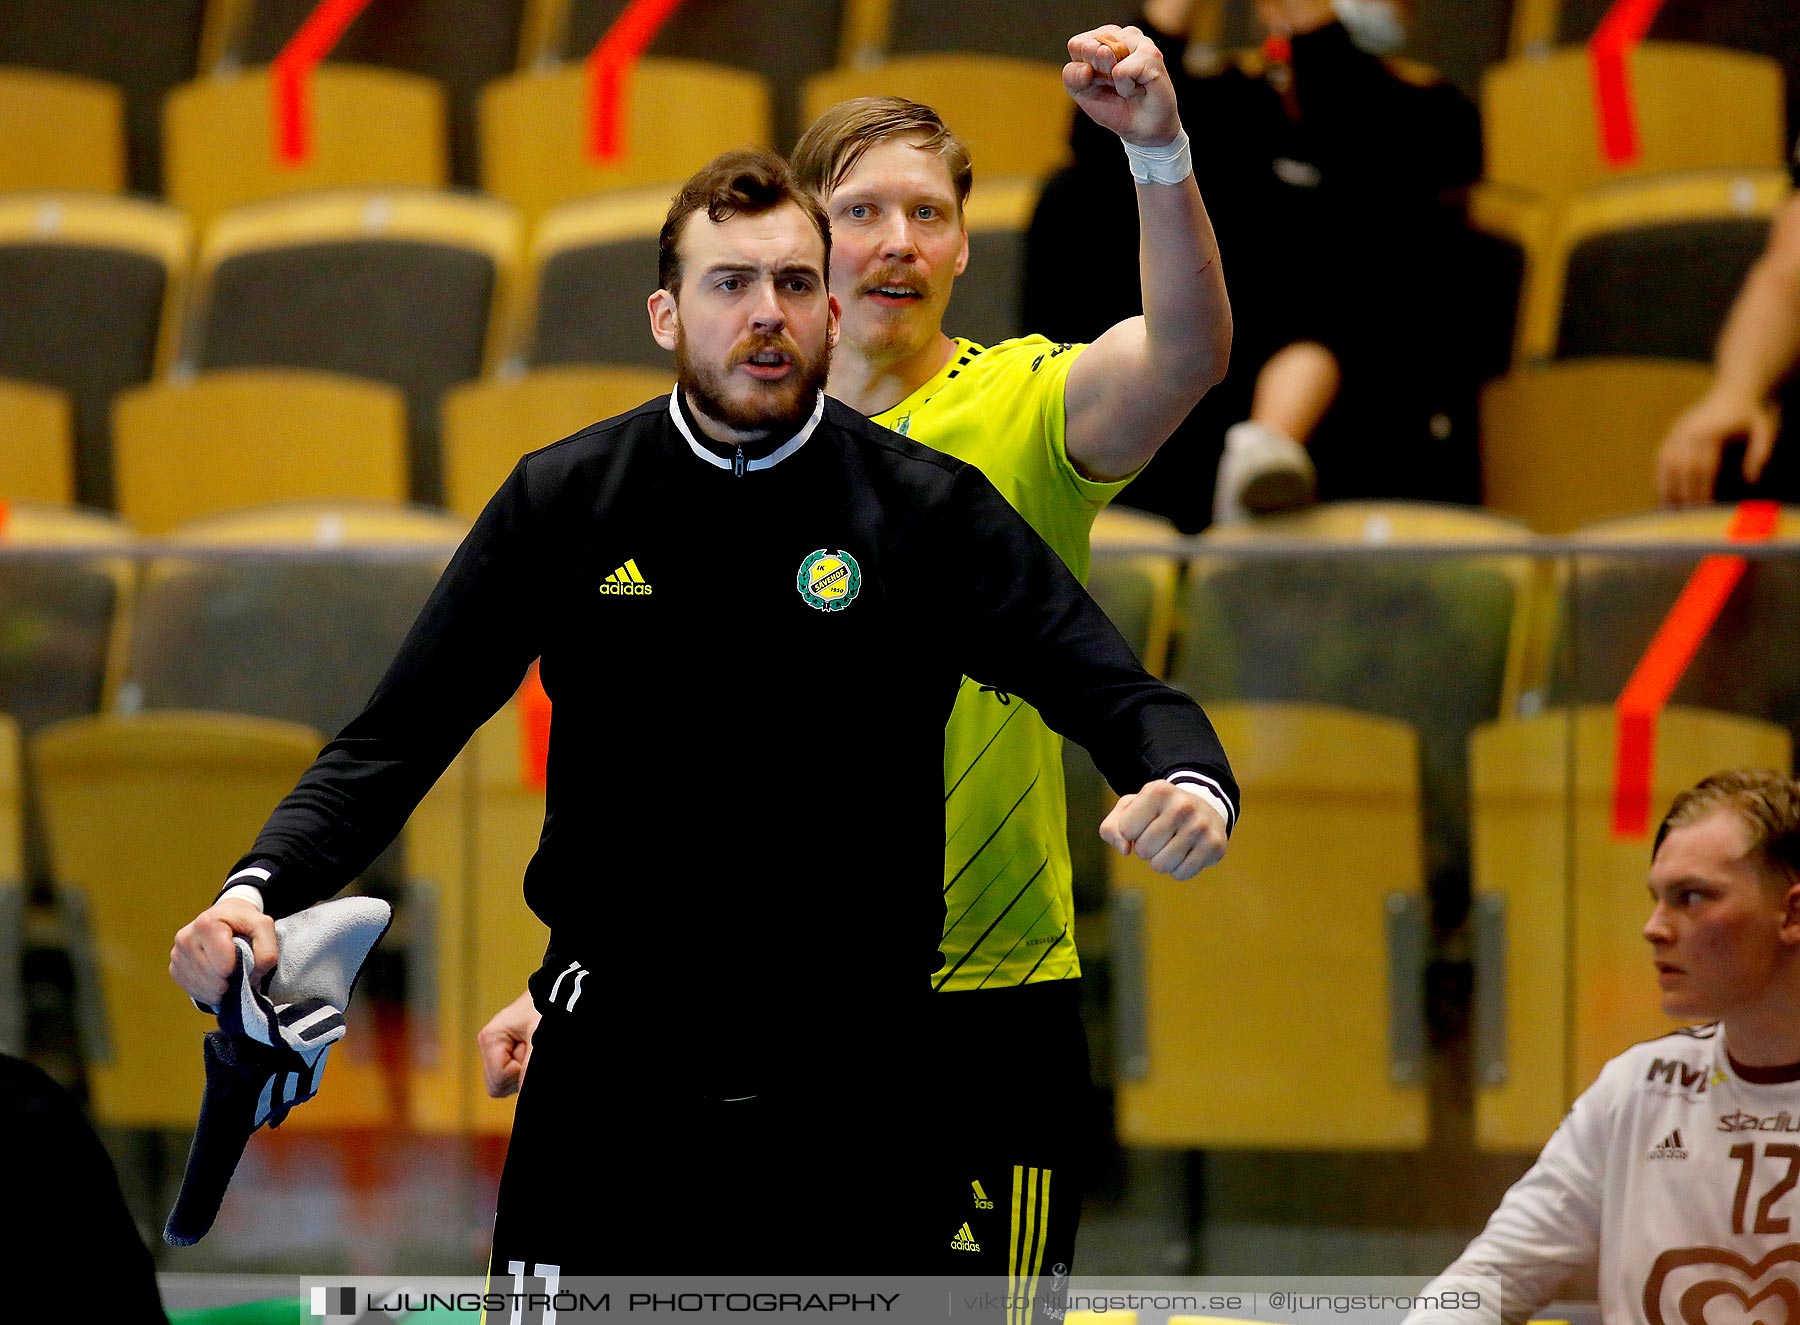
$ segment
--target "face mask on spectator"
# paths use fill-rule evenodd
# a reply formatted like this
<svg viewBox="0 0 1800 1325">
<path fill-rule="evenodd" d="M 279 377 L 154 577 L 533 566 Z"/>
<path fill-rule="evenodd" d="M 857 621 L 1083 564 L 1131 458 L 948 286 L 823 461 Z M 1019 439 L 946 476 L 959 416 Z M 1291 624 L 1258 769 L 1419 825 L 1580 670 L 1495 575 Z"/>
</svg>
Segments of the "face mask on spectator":
<svg viewBox="0 0 1800 1325">
<path fill-rule="evenodd" d="M 1370 54 L 1381 56 L 1394 54 L 1404 47 L 1407 35 L 1406 25 L 1397 8 L 1390 0 L 1333 0 L 1334 13 L 1358 48 Z"/>
</svg>

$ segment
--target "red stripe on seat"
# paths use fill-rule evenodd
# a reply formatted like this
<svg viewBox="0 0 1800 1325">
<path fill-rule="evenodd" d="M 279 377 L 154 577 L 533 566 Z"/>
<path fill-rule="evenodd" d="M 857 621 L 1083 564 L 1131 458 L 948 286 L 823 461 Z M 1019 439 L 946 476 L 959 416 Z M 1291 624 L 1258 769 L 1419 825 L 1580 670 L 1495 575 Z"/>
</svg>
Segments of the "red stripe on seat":
<svg viewBox="0 0 1800 1325">
<path fill-rule="evenodd" d="M 1747 563 L 1743 557 L 1720 553 L 1702 559 L 1650 643 L 1616 702 L 1616 752 L 1612 832 L 1616 838 L 1638 839 L 1647 833 L 1654 771 L 1654 748 L 1658 716 L 1742 577 Z M 1729 542 L 1766 542 L 1777 529 L 1779 505 L 1765 500 L 1740 503 L 1725 534 Z"/>
<path fill-rule="evenodd" d="M 1642 154 L 1629 68 L 1630 53 L 1641 43 L 1665 0 L 1617 0 L 1597 28 L 1588 46 L 1600 148 L 1604 162 L 1616 170 L 1634 164 Z"/>
<path fill-rule="evenodd" d="M 273 66 L 273 107 L 277 161 L 294 169 L 306 163 L 312 153 L 311 77 L 313 68 L 331 52 L 345 31 L 367 5 L 370 0 L 322 0 L 276 57 Z"/>
<path fill-rule="evenodd" d="M 632 0 L 596 45 L 588 58 L 589 88 L 589 130 L 586 148 L 590 159 L 601 162 L 613 161 L 624 155 L 628 136 L 625 105 L 632 70 L 668 18 L 679 8 L 682 0 Z"/>
</svg>

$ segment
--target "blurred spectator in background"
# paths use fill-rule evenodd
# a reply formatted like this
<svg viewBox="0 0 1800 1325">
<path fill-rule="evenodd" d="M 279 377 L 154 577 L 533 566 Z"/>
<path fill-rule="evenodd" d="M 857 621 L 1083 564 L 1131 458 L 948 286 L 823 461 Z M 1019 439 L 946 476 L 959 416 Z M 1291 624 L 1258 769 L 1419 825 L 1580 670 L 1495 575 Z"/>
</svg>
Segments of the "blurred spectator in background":
<svg viewBox="0 0 1800 1325">
<path fill-rule="evenodd" d="M 1658 491 L 1665 502 L 1684 505 L 1757 497 L 1788 501 L 1800 500 L 1800 452 L 1790 436 L 1783 440 L 1784 422 L 1800 416 L 1800 304 L 1800 200 L 1791 200 L 1775 220 L 1767 249 L 1750 272 L 1719 336 L 1714 380 L 1709 392 L 1676 420 L 1660 448 L 1657 464 Z"/>
<path fill-rule="evenodd" d="M 1256 0 L 1268 41 L 1262 53 L 1222 60 L 1187 51 L 1187 34 L 1197 0 L 1147 0 L 1140 24 L 1166 52 L 1185 123 L 1192 125 L 1195 171 L 1216 227 L 1237 329 L 1232 368 L 1120 500 L 1172 518 L 1184 530 L 1324 498 L 1480 499 L 1475 410 L 1483 357 L 1476 345 L 1480 327 L 1505 322 L 1498 306 L 1486 319 L 1461 201 L 1482 170 L 1479 118 L 1467 96 L 1427 71 L 1387 58 L 1404 43 L 1411 0 Z M 1097 280 L 1092 255 L 1128 251 L 1138 232 L 1131 180 L 1117 139 L 1078 116 L 1071 135 L 1073 162 L 1048 183 L 1031 226 L 1025 272 L 1024 321 L 1054 339 L 1087 341 L 1141 307 L 1135 270 L 1111 263 Z"/>
</svg>

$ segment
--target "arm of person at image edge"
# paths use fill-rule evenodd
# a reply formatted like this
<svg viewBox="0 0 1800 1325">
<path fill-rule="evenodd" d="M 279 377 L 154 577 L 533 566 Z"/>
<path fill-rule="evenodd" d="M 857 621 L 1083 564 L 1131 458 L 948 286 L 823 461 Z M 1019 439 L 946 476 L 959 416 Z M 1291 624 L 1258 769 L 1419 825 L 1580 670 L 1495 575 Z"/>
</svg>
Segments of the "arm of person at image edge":
<svg viewBox="0 0 1800 1325">
<path fill-rule="evenodd" d="M 1555 1297 L 1571 1274 L 1599 1264 L 1606 1160 L 1614 1130 L 1614 1101 L 1624 1068 L 1616 1059 L 1575 1103 L 1528 1172 L 1510 1188 L 1482 1231 L 1453 1263 L 1419 1294 L 1426 1298 L 1461 1297 L 1463 1305 L 1443 1305 L 1410 1313 L 1403 1325 L 1519 1325 L 1532 1319 Z M 1469 1302 L 1468 1293 L 1479 1293 L 1479 1305 Z"/>
<path fill-rule="evenodd" d="M 1136 186 L 1139 216 L 1139 275 L 1144 293 L 1144 314 L 1121 321 L 1100 335 L 1072 365 L 1065 388 L 1067 454 L 1086 478 L 1110 482 L 1132 475 L 1149 460 L 1206 391 L 1224 377 L 1231 346 L 1231 314 L 1214 234 L 1191 169 L 1175 183 L 1141 183 Z M 1139 28 L 1106 26 L 1072 37 L 1063 82 L 1084 114 L 1128 144 L 1162 153 L 1185 138 L 1175 94 L 1161 51 Z M 1113 281 L 1106 261 L 1095 261 L 1074 280 Z M 1113 44 L 1125 47 L 1126 55 L 1115 58 Z"/>
<path fill-rule="evenodd" d="M 195 1001 L 211 1006 L 223 996 L 235 959 L 233 939 L 240 935 L 250 938 L 258 977 L 274 966 L 278 956 L 273 921 L 330 897 L 359 875 L 400 830 L 408 816 L 480 724 L 514 694 L 538 648 L 537 576 L 527 570 L 531 562 L 526 462 L 519 464 L 458 549 L 367 706 L 329 745 L 276 808 L 249 851 L 228 873 L 227 885 L 213 904 L 177 933 L 169 974 Z"/>
<path fill-rule="evenodd" d="M 1677 506 L 1712 502 L 1724 449 L 1739 438 L 1746 441 L 1742 477 L 1752 485 L 1760 479 L 1776 443 L 1781 421 L 1773 393 L 1800 363 L 1800 198 L 1795 198 L 1778 215 L 1765 252 L 1752 269 L 1722 329 L 1717 347 L 1715 376 L 1707 394 L 1677 419 L 1659 448 L 1656 481 L 1661 499 Z"/>
<path fill-rule="evenodd" d="M 1031 703 L 1054 730 L 1085 747 L 1113 789 L 1128 789 L 1099 827 L 1101 838 L 1122 854 L 1136 854 L 1157 871 L 1184 881 L 1220 859 L 1239 814 L 1239 792 L 1220 742 L 1204 712 L 1191 698 L 1148 675 L 1109 619 L 1054 552 L 975 467 L 951 461 L 952 473 L 923 543 L 935 572 L 921 582 L 959 586 L 942 604 L 933 625 L 949 668 Z"/>
</svg>

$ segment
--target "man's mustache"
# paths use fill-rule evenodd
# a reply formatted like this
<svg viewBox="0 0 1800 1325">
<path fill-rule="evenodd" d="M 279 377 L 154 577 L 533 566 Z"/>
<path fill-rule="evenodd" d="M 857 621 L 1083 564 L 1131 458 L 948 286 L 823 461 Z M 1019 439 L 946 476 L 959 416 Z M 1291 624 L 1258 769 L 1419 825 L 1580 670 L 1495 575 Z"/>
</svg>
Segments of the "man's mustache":
<svg viewBox="0 0 1800 1325">
<path fill-rule="evenodd" d="M 805 357 L 792 339 L 784 335 L 758 337 L 741 343 L 733 348 L 727 366 L 734 367 L 747 361 L 755 355 L 771 351 L 785 355 L 794 362 L 805 362 Z"/>
</svg>

